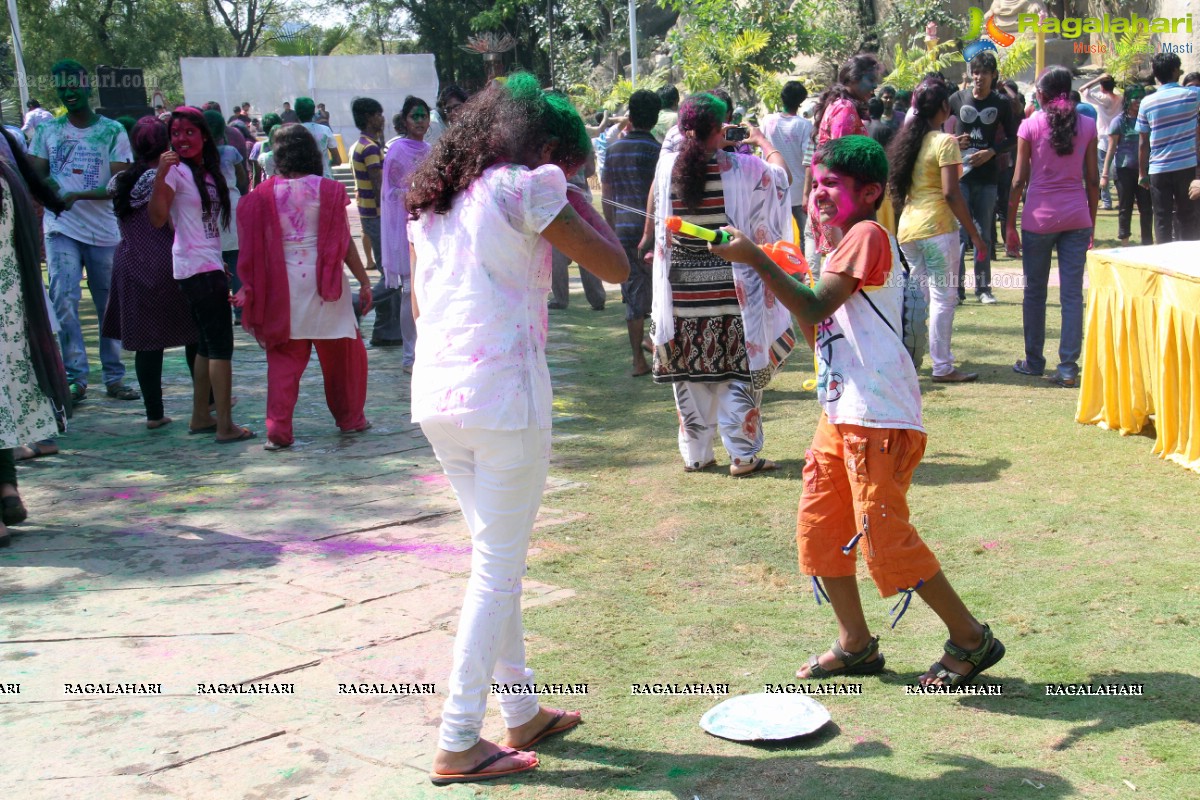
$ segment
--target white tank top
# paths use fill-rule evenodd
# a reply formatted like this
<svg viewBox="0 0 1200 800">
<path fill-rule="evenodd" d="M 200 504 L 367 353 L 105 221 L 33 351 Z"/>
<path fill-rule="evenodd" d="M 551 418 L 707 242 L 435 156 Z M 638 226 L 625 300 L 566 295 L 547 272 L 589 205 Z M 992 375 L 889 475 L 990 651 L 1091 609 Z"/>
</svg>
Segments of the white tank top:
<svg viewBox="0 0 1200 800">
<path fill-rule="evenodd" d="M 818 397 L 831 423 L 859 425 L 866 427 L 923 430 L 920 392 L 916 371 L 901 339 L 904 289 L 904 272 L 895 238 L 888 232 L 893 268 L 882 286 L 868 287 L 856 292 L 838 309 L 817 327 L 816 341 L 819 364 Z"/>
</svg>

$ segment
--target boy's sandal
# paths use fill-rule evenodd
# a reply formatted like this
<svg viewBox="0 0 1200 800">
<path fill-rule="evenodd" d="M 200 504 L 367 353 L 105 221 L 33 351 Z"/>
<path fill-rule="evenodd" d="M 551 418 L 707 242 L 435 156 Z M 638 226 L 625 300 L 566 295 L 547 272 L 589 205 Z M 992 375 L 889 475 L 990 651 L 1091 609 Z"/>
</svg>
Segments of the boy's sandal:
<svg viewBox="0 0 1200 800">
<path fill-rule="evenodd" d="M 877 659 L 867 661 L 870 657 L 878 652 L 878 637 L 872 637 L 870 643 L 860 651 L 852 653 L 845 651 L 837 639 L 831 646 L 830 650 L 838 660 L 843 661 L 843 666 L 831 669 L 823 668 L 819 662 L 819 654 L 811 655 L 807 662 L 809 667 L 809 678 L 820 679 L 845 675 L 859 676 L 877 674 L 883 670 L 886 660 L 881 653 Z"/>
<path fill-rule="evenodd" d="M 944 652 L 951 657 L 973 664 L 972 670 L 964 676 L 948 669 L 938 661 L 930 666 L 930 672 L 934 673 L 934 679 L 925 685 L 964 686 L 971 684 L 980 673 L 998 663 L 1005 655 L 1005 647 L 993 634 L 987 624 L 983 624 L 983 640 L 980 646 L 974 650 L 968 651 L 947 640 L 944 645 Z"/>
<path fill-rule="evenodd" d="M 697 462 L 693 465 L 685 465 L 683 469 L 685 473 L 692 473 L 704 471 L 716 466 L 717 462 L 715 458 L 703 464 Z"/>
</svg>

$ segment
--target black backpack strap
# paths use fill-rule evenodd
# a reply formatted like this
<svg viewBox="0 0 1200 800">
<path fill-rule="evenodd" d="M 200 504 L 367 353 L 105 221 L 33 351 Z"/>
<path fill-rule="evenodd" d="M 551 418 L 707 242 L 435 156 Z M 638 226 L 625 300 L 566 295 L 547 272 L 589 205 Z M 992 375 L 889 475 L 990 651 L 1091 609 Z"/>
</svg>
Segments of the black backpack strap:
<svg viewBox="0 0 1200 800">
<path fill-rule="evenodd" d="M 895 334 L 899 336 L 900 335 L 869 297 L 861 287 L 858 292 L 870 306 L 889 329 Z"/>
<path fill-rule="evenodd" d="M 891 324 L 861 287 L 858 292 L 889 329 L 895 334 L 900 337 L 903 344 L 903 337 Z M 898 255 L 905 272 L 906 280 L 910 273 L 910 268 L 901 249 L 897 246 L 894 250 Z M 886 232 L 886 228 L 881 224 L 877 222 L 875 224 Z M 889 234 L 889 246 L 891 238 Z"/>
</svg>

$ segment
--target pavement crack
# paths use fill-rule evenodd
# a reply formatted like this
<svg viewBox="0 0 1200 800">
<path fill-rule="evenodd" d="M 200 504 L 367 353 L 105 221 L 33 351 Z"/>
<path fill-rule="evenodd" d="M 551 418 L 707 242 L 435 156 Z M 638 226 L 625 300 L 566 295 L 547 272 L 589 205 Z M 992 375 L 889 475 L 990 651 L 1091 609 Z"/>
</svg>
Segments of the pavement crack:
<svg viewBox="0 0 1200 800">
<path fill-rule="evenodd" d="M 185 633 L 177 634 L 121 634 L 98 636 L 85 636 L 35 639 L 18 639 L 0 640 L 0 644 L 15 644 L 44 643 L 114 639 L 172 638 L 181 638 L 203 636 L 228 636 L 241 635 L 240 631 L 222 632 Z"/>
<path fill-rule="evenodd" d="M 209 756 L 237 749 L 284 735 L 286 730 L 279 730 L 262 736 L 226 747 L 200 754 L 181 761 L 139 774 L 143 777 L 154 775 L 183 766 Z"/>
<path fill-rule="evenodd" d="M 238 683 L 237 685 L 244 685 L 263 681 L 270 678 L 292 673 L 320 665 L 324 659 L 319 658 L 312 661 L 270 672 L 260 676 L 248 679 Z"/>
<path fill-rule="evenodd" d="M 395 520 L 329 535 L 312 539 L 311 541 L 326 541 L 331 539 L 393 527 L 411 525 L 461 513 L 458 509 L 430 512 L 405 520 Z"/>
</svg>

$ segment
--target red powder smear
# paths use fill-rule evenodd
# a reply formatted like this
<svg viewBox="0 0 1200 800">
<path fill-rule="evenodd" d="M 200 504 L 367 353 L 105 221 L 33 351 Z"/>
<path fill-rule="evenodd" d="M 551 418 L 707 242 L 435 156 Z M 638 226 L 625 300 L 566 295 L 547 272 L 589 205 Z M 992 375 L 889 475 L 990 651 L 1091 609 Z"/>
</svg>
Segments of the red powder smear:
<svg viewBox="0 0 1200 800">
<path fill-rule="evenodd" d="M 999 542 L 995 541 L 986 541 L 981 543 L 984 549 L 990 550 L 995 548 L 999 546 Z"/>
<path fill-rule="evenodd" d="M 433 473 L 429 474 L 415 476 L 415 479 L 424 483 L 434 485 L 443 485 L 448 481 L 443 473 Z"/>
</svg>

